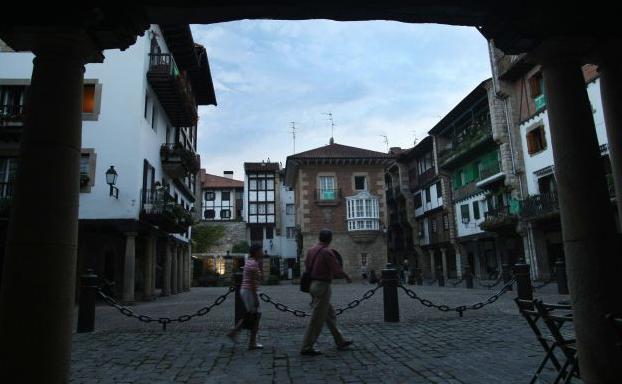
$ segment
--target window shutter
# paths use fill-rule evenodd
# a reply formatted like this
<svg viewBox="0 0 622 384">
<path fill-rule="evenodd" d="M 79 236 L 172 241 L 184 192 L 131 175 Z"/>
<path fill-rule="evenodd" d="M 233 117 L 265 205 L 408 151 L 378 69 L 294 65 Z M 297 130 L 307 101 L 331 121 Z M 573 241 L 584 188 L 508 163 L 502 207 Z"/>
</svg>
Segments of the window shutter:
<svg viewBox="0 0 622 384">
<path fill-rule="evenodd" d="M 539 74 L 536 74 L 529 79 L 529 83 L 531 98 L 535 98 L 540 95 L 542 94 L 541 85 L 541 81 L 540 83 L 541 78 Z"/>
</svg>

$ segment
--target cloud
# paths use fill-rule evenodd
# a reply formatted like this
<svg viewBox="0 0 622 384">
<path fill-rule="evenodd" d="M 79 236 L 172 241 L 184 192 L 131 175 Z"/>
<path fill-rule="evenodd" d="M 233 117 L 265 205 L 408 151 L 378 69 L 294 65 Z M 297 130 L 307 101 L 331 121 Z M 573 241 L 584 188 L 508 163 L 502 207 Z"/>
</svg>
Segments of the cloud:
<svg viewBox="0 0 622 384">
<path fill-rule="evenodd" d="M 292 154 L 291 122 L 295 120 L 297 129 L 296 151 L 300 152 L 327 144 L 331 131 L 326 112 L 333 112 L 335 124 L 335 140 L 340 143 L 386 152 L 383 135 L 387 135 L 390 146 L 411 147 L 415 137 L 421 140 L 428 130 L 490 73 L 486 40 L 473 28 L 378 21 L 361 22 L 245 20 L 234 22 L 191 27 L 195 40 L 207 48 L 219 106 L 200 107 L 199 140 L 198 148 L 203 166 L 209 173 L 222 174 L 222 170 L 232 170 L 241 179 L 244 161 L 260 161 L 267 158 L 285 163 L 286 156 Z"/>
</svg>

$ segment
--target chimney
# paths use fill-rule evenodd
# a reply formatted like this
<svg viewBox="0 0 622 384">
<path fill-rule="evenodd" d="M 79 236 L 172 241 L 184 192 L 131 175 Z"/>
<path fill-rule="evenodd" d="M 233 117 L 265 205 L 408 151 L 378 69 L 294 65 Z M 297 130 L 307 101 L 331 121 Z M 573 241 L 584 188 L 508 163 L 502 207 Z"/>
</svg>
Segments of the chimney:
<svg viewBox="0 0 622 384">
<path fill-rule="evenodd" d="M 224 171 L 223 174 L 225 178 L 233 179 L 233 171 Z"/>
</svg>

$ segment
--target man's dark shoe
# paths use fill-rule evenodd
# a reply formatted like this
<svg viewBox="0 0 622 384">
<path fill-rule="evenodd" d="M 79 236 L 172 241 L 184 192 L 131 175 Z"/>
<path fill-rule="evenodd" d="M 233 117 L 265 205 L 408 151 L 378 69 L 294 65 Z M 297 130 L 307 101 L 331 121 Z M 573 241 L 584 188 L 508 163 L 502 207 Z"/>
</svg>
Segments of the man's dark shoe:
<svg viewBox="0 0 622 384">
<path fill-rule="evenodd" d="M 316 349 L 313 349 L 309 350 L 303 350 L 299 353 L 302 355 L 310 356 L 314 356 L 321 355 L 322 353 L 322 352 Z"/>
<path fill-rule="evenodd" d="M 342 351 L 347 350 L 353 343 L 353 341 L 351 340 L 347 340 L 337 346 L 337 350 Z"/>
</svg>

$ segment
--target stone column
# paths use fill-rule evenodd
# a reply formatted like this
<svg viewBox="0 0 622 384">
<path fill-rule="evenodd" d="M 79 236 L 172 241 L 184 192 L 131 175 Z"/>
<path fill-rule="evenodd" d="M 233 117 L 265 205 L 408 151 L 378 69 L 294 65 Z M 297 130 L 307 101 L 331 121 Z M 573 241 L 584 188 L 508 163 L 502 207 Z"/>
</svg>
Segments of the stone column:
<svg viewBox="0 0 622 384">
<path fill-rule="evenodd" d="M 622 209 L 620 209 L 620 201 L 622 201 L 622 109 L 620 108 L 622 101 L 622 73 L 621 58 L 617 46 L 611 45 L 603 49 L 604 52 L 600 59 L 599 70 L 601 74 L 600 81 L 600 88 L 608 142 L 609 154 L 615 191 L 616 199 L 618 206 L 618 223 L 622 229 Z"/>
<path fill-rule="evenodd" d="M 191 280 L 191 272 L 192 268 L 191 251 L 190 244 L 188 244 L 184 249 L 185 258 L 184 283 L 184 291 L 188 291 L 190 290 Z"/>
<path fill-rule="evenodd" d="M 184 260 L 182 248 L 179 245 L 177 248 L 177 264 L 178 268 L 177 288 L 177 292 L 179 293 L 183 292 L 184 269 Z"/>
<path fill-rule="evenodd" d="M 442 247 L 444 248 L 441 248 L 442 262 L 442 266 L 443 274 L 445 281 L 448 279 L 448 275 L 447 258 L 446 248 Z"/>
<path fill-rule="evenodd" d="M 428 250 L 430 258 L 430 272 L 433 279 L 434 279 L 436 271 L 435 270 L 435 265 L 434 250 Z"/>
<path fill-rule="evenodd" d="M 164 257 L 163 274 L 162 291 L 161 296 L 169 296 L 171 293 L 172 268 L 172 264 L 171 245 L 169 239 L 164 242 Z"/>
<path fill-rule="evenodd" d="M 156 239 L 154 235 L 150 235 L 145 238 L 145 251 L 144 255 L 145 261 L 143 266 L 144 268 L 144 276 L 145 274 L 143 293 L 143 300 L 151 300 L 153 296 L 153 282 L 155 278 L 153 273 L 154 269 L 156 246 Z"/>
<path fill-rule="evenodd" d="M 178 292 L 178 261 L 177 246 L 172 244 L 171 251 L 172 266 L 171 271 L 171 294 L 177 294 Z"/>
<path fill-rule="evenodd" d="M 456 266 L 457 276 L 458 279 L 461 279 L 463 274 L 462 257 L 462 252 L 463 252 L 462 248 L 459 244 L 455 244 L 454 246 Z"/>
<path fill-rule="evenodd" d="M 152 242 L 153 240 L 153 256 L 151 266 L 151 277 L 152 275 L 151 284 L 151 292 L 153 297 L 155 298 L 156 285 L 157 275 L 158 253 L 158 241 L 157 237 L 154 236 Z"/>
<path fill-rule="evenodd" d="M 135 274 L 135 253 L 136 245 L 135 243 L 136 233 L 125 233 L 126 240 L 125 245 L 123 277 L 123 287 L 122 300 L 126 303 L 134 302 Z"/>
<path fill-rule="evenodd" d="M 558 46 L 546 43 L 539 51 L 544 52 L 541 57 L 556 174 L 564 248 L 567 264 L 567 274 L 574 315 L 579 360 L 582 378 L 587 383 L 616 383 L 622 375 L 622 355 L 616 347 L 616 336 L 614 330 L 605 318 L 606 313 L 622 313 L 622 302 L 619 297 L 618 279 L 622 272 L 619 243 L 616 237 L 615 226 L 590 104 L 588 98 L 580 61 Z"/>
<path fill-rule="evenodd" d="M 62 32 L 42 33 L 24 37 L 32 42 L 35 56 L 25 120 L 19 150 L 20 163 L 14 189 L 12 208 L 6 241 L 0 301 L 0 382 L 11 382 L 17 379 L 21 382 L 69 382 L 74 304 L 77 246 L 79 189 L 79 171 L 81 144 L 81 112 L 84 65 L 88 56 L 97 53 L 85 33 L 67 28 Z M 45 207 L 34 203 L 41 200 L 42 192 L 45 196 Z M 38 355 L 36 369 L 32 367 L 33 354 Z"/>
</svg>

